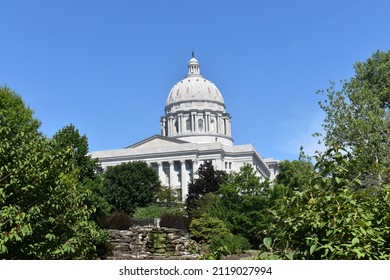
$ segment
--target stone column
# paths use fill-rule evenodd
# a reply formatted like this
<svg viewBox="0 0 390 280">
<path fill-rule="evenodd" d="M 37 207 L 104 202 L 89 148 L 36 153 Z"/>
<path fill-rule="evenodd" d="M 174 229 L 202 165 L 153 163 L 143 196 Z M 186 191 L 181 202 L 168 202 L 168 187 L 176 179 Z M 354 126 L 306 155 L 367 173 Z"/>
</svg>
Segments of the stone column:
<svg viewBox="0 0 390 280">
<path fill-rule="evenodd" d="M 194 160 L 193 161 L 193 172 L 192 170 L 193 174 L 193 179 L 197 179 L 198 177 L 198 176 L 197 172 L 199 167 L 198 164 L 198 160 L 196 159 Z"/>
<path fill-rule="evenodd" d="M 176 129 L 175 124 L 177 119 L 178 118 L 172 117 L 172 135 L 176 135 Z"/>
<path fill-rule="evenodd" d="M 164 117 L 161 121 L 161 134 L 162 136 L 166 136 L 166 121 Z"/>
<path fill-rule="evenodd" d="M 196 127 L 196 117 L 195 113 L 196 114 L 195 112 L 191 112 L 191 118 L 192 128 L 192 132 L 195 132 L 197 130 Z"/>
<path fill-rule="evenodd" d="M 232 136 L 231 127 L 231 120 L 229 117 L 227 124 L 228 122 L 228 134 L 227 132 L 228 136 L 232 137 L 230 136 Z"/>
<path fill-rule="evenodd" d="M 164 181 L 166 180 L 163 180 L 165 176 L 164 175 L 163 168 L 163 164 L 160 160 L 158 163 L 158 175 L 160 180 L 164 185 Z"/>
<path fill-rule="evenodd" d="M 170 118 L 170 135 L 172 136 L 174 133 L 174 123 L 172 115 Z"/>
<path fill-rule="evenodd" d="M 208 112 L 206 112 L 206 122 L 207 132 L 211 131 L 210 130 L 210 113 Z"/>
<path fill-rule="evenodd" d="M 191 112 L 189 113 L 190 127 L 190 132 L 193 132 L 194 128 L 193 119 L 193 113 Z"/>
<path fill-rule="evenodd" d="M 220 159 L 216 159 L 212 161 L 216 162 L 215 163 L 215 165 L 214 165 L 217 170 L 223 170 L 223 161 Z"/>
<path fill-rule="evenodd" d="M 186 120 L 183 114 L 182 117 L 182 133 L 185 133 L 186 131 Z"/>
<path fill-rule="evenodd" d="M 216 131 L 217 133 L 221 133 L 221 117 L 219 113 L 216 117 Z"/>
<path fill-rule="evenodd" d="M 168 131 L 167 136 L 171 136 L 171 118 L 169 117 L 167 121 L 168 129 Z"/>
<path fill-rule="evenodd" d="M 169 175 L 169 184 L 171 188 L 174 188 L 175 186 L 175 179 L 174 175 L 175 175 L 174 165 L 174 161 L 169 161 L 170 168 Z"/>
<path fill-rule="evenodd" d="M 184 129 L 183 131 L 183 118 L 182 114 L 179 114 L 178 119 L 179 119 L 178 126 L 179 133 L 183 133 Z"/>
<path fill-rule="evenodd" d="M 180 161 L 181 165 L 181 185 L 182 195 L 182 199 L 184 202 L 188 194 L 188 179 L 186 167 L 186 161 L 184 160 L 182 160 Z"/>
</svg>

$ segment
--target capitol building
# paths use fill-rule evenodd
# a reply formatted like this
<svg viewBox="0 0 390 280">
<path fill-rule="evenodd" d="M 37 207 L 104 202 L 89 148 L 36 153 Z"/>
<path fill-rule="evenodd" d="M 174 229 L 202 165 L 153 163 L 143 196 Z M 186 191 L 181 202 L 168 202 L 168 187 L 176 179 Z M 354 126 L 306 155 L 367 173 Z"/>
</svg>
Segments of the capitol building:
<svg viewBox="0 0 390 280">
<path fill-rule="evenodd" d="M 161 135 L 155 135 L 122 149 L 96 151 L 91 153 L 92 157 L 98 159 L 103 169 L 129 161 L 144 161 L 156 170 L 163 185 L 169 186 L 177 191 L 179 198 L 184 200 L 188 193 L 188 184 L 196 175 L 199 165 L 206 162 L 211 162 L 216 169 L 228 172 L 237 171 L 245 164 L 252 165 L 260 178 L 274 180 L 278 170 L 278 160 L 262 158 L 252 144 L 240 145 L 233 145 L 231 117 L 227 111 L 223 97 L 216 85 L 202 76 L 198 60 L 193 55 L 188 64 L 188 72 L 184 79 L 175 84 L 170 91 L 165 106 L 165 113 L 161 118 Z"/>
</svg>

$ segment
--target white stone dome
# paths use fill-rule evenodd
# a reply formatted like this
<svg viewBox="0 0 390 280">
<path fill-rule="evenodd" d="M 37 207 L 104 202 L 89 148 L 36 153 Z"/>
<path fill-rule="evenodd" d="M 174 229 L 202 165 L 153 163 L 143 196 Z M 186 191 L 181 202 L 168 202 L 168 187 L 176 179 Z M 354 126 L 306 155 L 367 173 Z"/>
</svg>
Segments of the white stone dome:
<svg viewBox="0 0 390 280">
<path fill-rule="evenodd" d="M 210 101 L 224 106 L 224 101 L 222 95 L 219 90 L 215 84 L 199 75 L 200 76 L 190 76 L 190 75 L 185 78 L 174 85 L 169 94 L 167 101 L 166 106 L 168 106 L 187 101 Z"/>
<path fill-rule="evenodd" d="M 198 60 L 193 57 L 188 61 L 188 73 L 185 78 L 174 85 L 170 91 L 167 100 L 165 108 L 165 115 L 161 117 L 161 135 L 195 143 L 207 143 L 217 141 L 227 145 L 232 145 L 233 141 L 231 134 L 231 120 L 230 116 L 226 111 L 226 107 L 221 93 L 215 84 L 203 77 L 200 73 L 200 68 Z"/>
</svg>

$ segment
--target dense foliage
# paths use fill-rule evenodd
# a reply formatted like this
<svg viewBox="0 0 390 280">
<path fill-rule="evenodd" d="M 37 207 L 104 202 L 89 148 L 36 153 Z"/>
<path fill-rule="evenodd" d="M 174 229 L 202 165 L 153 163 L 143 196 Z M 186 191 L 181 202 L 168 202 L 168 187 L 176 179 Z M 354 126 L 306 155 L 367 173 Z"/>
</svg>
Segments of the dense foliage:
<svg viewBox="0 0 390 280">
<path fill-rule="evenodd" d="M 326 114 L 324 125 L 325 134 L 321 140 L 326 150 L 317 153 L 313 160 L 303 156 L 298 160 L 280 162 L 278 176 L 272 183 L 259 181 L 250 166 L 244 166 L 239 172 L 228 175 L 220 185 L 217 191 L 203 195 L 195 201 L 196 208 L 190 212 L 195 219 L 202 218 L 206 214 L 223 222 L 227 229 L 236 236 L 242 235 L 248 238 L 255 249 L 259 244 L 262 251 L 258 258 L 268 259 L 390 259 L 390 253 L 390 116 L 390 52 L 377 52 L 366 61 L 355 63 L 355 77 L 343 82 L 341 90 L 337 90 L 334 82 L 326 91 L 325 100 L 319 103 Z M 229 237 L 217 237 L 215 242 L 210 241 L 214 250 L 210 255 L 213 259 L 229 252 L 223 241 L 234 237 L 227 235 Z"/>
<path fill-rule="evenodd" d="M 90 218 L 95 208 L 86 204 L 90 196 L 90 192 L 78 189 L 80 168 L 73 160 L 74 156 L 74 150 L 67 148 L 59 149 L 54 140 L 48 139 L 38 132 L 39 121 L 34 118 L 32 110 L 26 107 L 20 96 L 5 87 L 0 87 L 0 94 L 0 237 L 0 258 L 11 259 L 79 259 L 96 257 L 96 244 L 103 242 L 106 238 L 106 231 L 99 230 L 96 225 Z"/>
<path fill-rule="evenodd" d="M 373 188 L 362 188 L 362 182 L 360 176 L 350 179 L 350 170 L 355 167 L 356 161 L 351 155 L 336 146 L 327 150 L 322 157 L 318 158 L 317 166 L 318 172 L 314 173 L 308 185 L 301 190 L 294 190 L 290 196 L 286 197 L 274 212 L 276 221 L 271 227 L 269 237 L 265 241 L 265 246 L 270 250 L 261 256 L 262 258 L 275 257 L 301 259 L 388 259 L 390 255 L 390 187 L 383 185 L 381 189 Z"/>
<path fill-rule="evenodd" d="M 211 239 L 210 246 L 210 250 L 215 251 L 219 250 L 220 248 L 224 248 L 227 254 L 240 254 L 244 252 L 246 250 L 250 249 L 252 245 L 250 243 L 246 238 L 240 235 L 227 235 L 223 236 L 216 236 Z"/>
<path fill-rule="evenodd" d="M 198 177 L 194 180 L 189 183 L 188 188 L 188 195 L 186 200 L 186 204 L 187 210 L 191 213 L 192 210 L 197 208 L 198 203 L 196 202 L 207 193 L 214 193 L 218 192 L 219 187 L 223 180 L 226 174 L 224 171 L 219 170 L 215 170 L 211 162 L 206 162 L 203 164 L 201 164 L 197 172 Z"/>
<path fill-rule="evenodd" d="M 140 207 L 136 209 L 134 214 L 133 217 L 137 219 L 144 219 L 159 218 L 163 215 L 168 214 L 172 214 L 181 213 L 181 209 L 180 208 L 172 207 L 166 207 L 154 204 L 144 207 Z"/>
<path fill-rule="evenodd" d="M 132 225 L 133 224 L 132 219 L 127 213 L 121 212 L 114 212 L 109 215 L 105 216 L 101 219 L 101 223 L 105 228 L 112 229 L 124 230 L 128 230 Z"/>
<path fill-rule="evenodd" d="M 217 236 L 222 238 L 228 236 L 232 235 L 232 234 L 223 221 L 217 218 L 211 216 L 205 213 L 201 217 L 192 220 L 189 228 L 190 228 L 191 237 L 195 240 L 200 243 L 210 243 L 213 238 Z"/>
<path fill-rule="evenodd" d="M 389 180 L 390 172 L 386 172 L 390 167 L 390 145 L 389 145 L 390 133 L 390 51 L 385 52 L 377 51 L 372 56 L 364 62 L 358 62 L 354 65 L 355 71 L 355 76 L 343 83 L 341 89 L 337 90 L 334 83 L 327 89 L 325 101 L 319 104 L 326 114 L 324 125 L 325 134 L 323 139 L 325 146 L 329 143 L 335 143 L 351 152 L 356 159 L 356 164 L 350 167 L 350 178 L 358 175 L 360 176 L 364 186 L 378 186 L 384 182 Z"/>
<path fill-rule="evenodd" d="M 88 206 L 92 206 L 96 208 L 95 212 L 92 215 L 93 219 L 97 221 L 102 217 L 109 214 L 111 210 L 111 206 L 107 202 L 104 197 L 104 193 L 102 176 L 99 174 L 100 166 L 97 159 L 92 159 L 88 153 L 89 151 L 89 145 L 86 135 L 80 135 L 79 131 L 73 124 L 66 126 L 57 132 L 53 137 L 53 143 L 57 149 L 62 150 L 68 149 L 72 151 L 72 157 L 71 159 L 75 165 L 79 167 L 78 178 L 79 183 L 78 185 L 78 189 L 85 192 L 89 192 L 90 194 L 85 202 Z"/>
<path fill-rule="evenodd" d="M 317 154 L 315 168 L 309 177 L 294 171 L 288 178 L 299 176 L 297 185 L 286 178 L 279 182 L 288 190 L 272 212 L 275 220 L 271 224 L 268 236 L 263 239 L 265 251 L 259 258 L 330 259 L 390 259 L 390 184 L 389 171 L 390 93 L 390 52 L 378 52 L 365 62 L 355 63 L 355 76 L 342 84 L 342 90 L 336 91 L 333 82 L 327 92 L 326 100 L 320 104 L 326 114 L 324 126 L 325 132 L 323 140 L 326 150 Z"/>
<path fill-rule="evenodd" d="M 108 203 L 113 206 L 115 211 L 122 211 L 132 215 L 138 207 L 143 207 L 147 206 L 156 200 L 156 196 L 161 186 L 157 173 L 144 162 L 139 161 L 137 162 L 131 162 L 125 163 L 115 166 L 108 167 L 104 174 L 104 179 L 103 183 L 104 189 L 104 195 Z"/>
<path fill-rule="evenodd" d="M 187 232 L 189 231 L 190 222 L 191 222 L 189 218 L 183 213 L 175 212 L 177 213 L 165 213 L 161 215 L 160 226 L 163 227 L 174 228 L 181 229 Z"/>
<path fill-rule="evenodd" d="M 61 129 L 53 136 L 54 144 L 58 149 L 62 150 L 67 149 L 71 149 L 73 153 L 73 157 L 72 159 L 76 165 L 80 167 L 78 175 L 81 182 L 87 179 L 92 179 L 96 177 L 96 172 L 99 167 L 97 159 L 92 159 L 90 155 L 88 155 L 89 149 L 88 140 L 86 135 L 80 135 L 79 130 L 73 125 L 71 124 L 66 126 Z"/>
<path fill-rule="evenodd" d="M 220 201 L 225 213 L 221 218 L 225 221 L 232 233 L 241 235 L 247 238 L 256 249 L 263 238 L 263 232 L 268 228 L 269 220 L 268 210 L 272 206 L 269 197 L 271 191 L 271 187 L 268 181 L 261 182 L 255 171 L 251 165 L 244 165 L 239 172 L 230 174 L 220 188 Z"/>
</svg>

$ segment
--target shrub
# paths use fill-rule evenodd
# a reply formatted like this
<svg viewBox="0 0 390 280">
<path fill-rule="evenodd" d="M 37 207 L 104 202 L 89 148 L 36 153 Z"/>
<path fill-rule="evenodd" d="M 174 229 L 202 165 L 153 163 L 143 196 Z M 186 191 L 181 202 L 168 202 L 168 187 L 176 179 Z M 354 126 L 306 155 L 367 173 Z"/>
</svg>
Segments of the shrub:
<svg viewBox="0 0 390 280">
<path fill-rule="evenodd" d="M 132 222 L 131 218 L 127 213 L 121 212 L 113 212 L 112 214 L 103 218 L 102 221 L 103 226 L 107 228 L 112 229 L 124 230 L 129 229 L 130 226 L 132 226 Z"/>
<path fill-rule="evenodd" d="M 144 207 L 152 204 L 155 200 L 155 195 L 161 185 L 157 173 L 143 161 L 136 161 L 132 162 L 128 162 L 113 166 L 108 166 L 103 175 L 103 181 L 104 197 L 107 202 L 112 206 L 115 211 L 122 211 L 132 215 L 137 207 Z"/>
<path fill-rule="evenodd" d="M 250 249 L 251 245 L 248 240 L 244 237 L 240 235 L 228 235 L 224 236 L 216 236 L 211 239 L 210 248 L 213 251 L 215 251 L 219 249 L 219 248 L 226 247 L 228 252 L 231 254 L 239 254 L 246 250 Z"/>
<path fill-rule="evenodd" d="M 96 249 L 97 253 L 99 259 L 108 259 L 106 258 L 113 255 L 113 253 L 114 247 L 112 243 L 111 243 L 107 240 L 104 242 L 100 243 L 96 245 Z"/>
<path fill-rule="evenodd" d="M 186 231 L 188 232 L 189 231 L 190 219 L 182 214 L 177 213 L 175 214 L 163 214 L 161 217 L 160 226 L 164 227 L 181 229 Z"/>
<path fill-rule="evenodd" d="M 149 205 L 151 206 L 137 208 L 134 215 L 134 218 L 139 219 L 145 219 L 160 218 L 162 215 L 167 214 L 177 214 L 181 210 L 175 207 L 166 207 L 155 205 Z"/>
<path fill-rule="evenodd" d="M 210 243 L 211 239 L 217 236 L 222 238 L 228 236 L 232 234 L 227 227 L 225 223 L 221 220 L 217 218 L 212 217 L 207 214 L 203 214 L 200 218 L 192 220 L 190 225 L 190 229 L 191 237 L 195 240 L 200 243 Z"/>
</svg>

